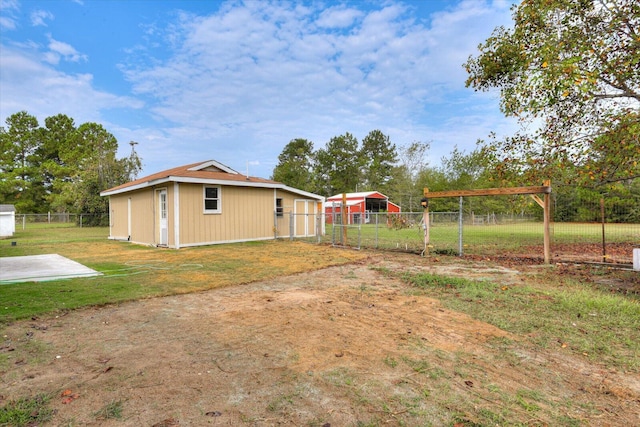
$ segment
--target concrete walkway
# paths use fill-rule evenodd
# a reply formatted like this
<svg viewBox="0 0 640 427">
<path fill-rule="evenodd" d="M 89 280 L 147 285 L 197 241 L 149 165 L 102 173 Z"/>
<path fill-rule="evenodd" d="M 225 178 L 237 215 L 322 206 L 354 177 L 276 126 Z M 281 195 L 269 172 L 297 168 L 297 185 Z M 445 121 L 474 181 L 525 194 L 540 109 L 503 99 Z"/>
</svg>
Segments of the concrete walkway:
<svg viewBox="0 0 640 427">
<path fill-rule="evenodd" d="M 0 284 L 20 282 L 46 281 L 73 278 L 97 276 L 103 274 L 90 268 L 57 254 L 47 254 L 45 255 L 2 257 L 0 259 Z"/>
</svg>

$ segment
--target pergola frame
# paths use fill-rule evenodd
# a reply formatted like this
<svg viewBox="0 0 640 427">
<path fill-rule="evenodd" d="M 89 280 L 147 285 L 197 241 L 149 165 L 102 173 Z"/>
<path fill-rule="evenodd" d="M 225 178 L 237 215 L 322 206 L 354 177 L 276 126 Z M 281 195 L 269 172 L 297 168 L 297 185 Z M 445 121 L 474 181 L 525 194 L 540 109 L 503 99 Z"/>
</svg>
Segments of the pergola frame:
<svg viewBox="0 0 640 427">
<path fill-rule="evenodd" d="M 546 180 L 543 186 L 513 187 L 464 190 L 454 190 L 433 192 L 429 192 L 428 188 L 424 188 L 424 200 L 428 200 L 423 205 L 424 210 L 425 238 L 425 250 L 429 240 L 428 199 L 437 198 L 441 198 L 460 197 L 462 202 L 462 197 L 481 196 L 510 195 L 529 195 L 543 208 L 544 228 L 544 263 L 549 264 L 551 260 L 550 240 L 551 208 L 551 200 L 550 196 L 552 191 L 549 180 Z M 544 194 L 542 199 L 537 195 Z"/>
</svg>

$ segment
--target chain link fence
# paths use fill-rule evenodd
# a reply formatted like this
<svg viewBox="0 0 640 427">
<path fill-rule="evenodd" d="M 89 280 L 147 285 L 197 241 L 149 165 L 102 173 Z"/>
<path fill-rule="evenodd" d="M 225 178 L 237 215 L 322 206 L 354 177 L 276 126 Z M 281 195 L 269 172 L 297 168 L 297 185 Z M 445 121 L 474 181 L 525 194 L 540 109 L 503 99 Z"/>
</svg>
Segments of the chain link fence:
<svg viewBox="0 0 640 427">
<path fill-rule="evenodd" d="M 337 246 L 405 251 L 418 253 L 523 259 L 542 262 L 544 258 L 544 228 L 542 208 L 530 206 L 519 213 L 504 213 L 469 210 L 466 206 L 480 206 L 478 202 L 462 200 L 459 212 L 429 212 L 428 231 L 423 220 L 423 212 L 397 213 L 369 213 L 365 222 L 362 215 L 347 217 L 345 225 L 329 221 L 326 225 L 325 241 Z M 625 200 L 612 203 L 604 199 L 589 202 L 583 201 L 571 208 L 567 202 L 554 198 L 552 208 L 552 221 L 550 226 L 551 262 L 581 262 L 633 264 L 633 247 L 640 247 L 640 203 Z M 571 209 L 577 213 L 568 216 Z"/>
<path fill-rule="evenodd" d="M 19 214 L 15 213 L 15 231 L 41 227 L 91 227 L 96 226 L 105 227 L 109 226 L 109 218 L 108 214 L 90 214 L 84 213 L 80 214 L 66 213 L 27 214 Z"/>
<path fill-rule="evenodd" d="M 526 206 L 520 203 L 520 212 L 503 213 L 485 208 L 492 203 L 479 202 L 477 197 L 465 197 L 458 211 L 428 212 L 428 227 L 426 227 L 423 212 L 404 212 L 400 213 L 372 212 L 349 215 L 344 219 L 338 215 L 329 222 L 325 214 L 291 214 L 280 224 L 274 228 L 274 238 L 285 238 L 358 249 L 366 248 L 438 255 L 455 255 L 491 258 L 501 257 L 542 262 L 544 258 L 544 229 L 542 208 L 533 202 Z M 610 200 L 606 198 L 586 200 L 575 197 L 554 195 L 552 201 L 552 222 L 550 226 L 551 262 L 581 262 L 633 264 L 633 248 L 640 248 L 640 200 L 631 198 Z M 15 214 L 16 231 L 39 227 L 81 227 L 109 225 L 109 215 L 50 213 L 46 214 Z"/>
</svg>

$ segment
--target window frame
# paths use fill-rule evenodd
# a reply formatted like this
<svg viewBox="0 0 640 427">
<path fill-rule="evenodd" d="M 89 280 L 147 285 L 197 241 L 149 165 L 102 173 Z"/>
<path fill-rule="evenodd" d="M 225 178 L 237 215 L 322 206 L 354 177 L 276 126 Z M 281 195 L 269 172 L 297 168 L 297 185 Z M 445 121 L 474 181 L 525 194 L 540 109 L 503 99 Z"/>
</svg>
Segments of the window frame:
<svg viewBox="0 0 640 427">
<path fill-rule="evenodd" d="M 284 211 L 283 198 L 277 196 L 275 206 L 276 213 L 276 217 L 278 217 L 279 218 L 284 216 Z"/>
<path fill-rule="evenodd" d="M 221 201 L 222 198 L 221 193 L 221 185 L 203 185 L 203 214 L 219 214 L 222 212 Z M 217 201 L 217 209 L 206 209 L 207 200 L 213 200 Z M 213 198 L 214 197 L 207 197 L 207 189 L 217 189 L 217 197 Z"/>
</svg>

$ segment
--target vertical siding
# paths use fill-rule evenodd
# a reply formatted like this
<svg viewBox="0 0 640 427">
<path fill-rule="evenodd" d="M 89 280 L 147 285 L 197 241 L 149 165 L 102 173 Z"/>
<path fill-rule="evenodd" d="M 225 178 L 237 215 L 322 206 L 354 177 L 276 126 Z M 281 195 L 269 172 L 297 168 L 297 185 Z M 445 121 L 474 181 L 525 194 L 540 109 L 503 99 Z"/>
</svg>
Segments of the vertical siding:
<svg viewBox="0 0 640 427">
<path fill-rule="evenodd" d="M 109 201 L 110 205 L 109 219 L 110 223 L 110 238 L 115 239 L 128 239 L 128 225 L 127 221 L 128 209 L 128 195 L 114 195 L 116 196 L 111 196 Z"/>
<path fill-rule="evenodd" d="M 283 217 L 278 218 L 278 237 L 290 237 L 292 233 L 296 237 L 304 237 L 316 235 L 316 220 L 315 216 L 317 212 L 317 206 L 318 202 L 315 200 L 299 199 L 300 196 L 289 192 L 279 191 L 276 197 L 283 198 L 283 208 L 284 212 Z"/>
<path fill-rule="evenodd" d="M 222 186 L 220 193 L 221 214 L 205 214 L 203 204 L 203 185 L 197 184 L 181 184 L 179 192 L 180 204 L 180 245 L 187 245 L 273 238 L 273 218 L 275 206 L 275 201 L 272 189 L 242 187 Z"/>
<path fill-rule="evenodd" d="M 291 231 L 291 215 L 294 211 L 294 207 L 295 199 L 294 195 L 290 193 L 282 191 L 277 191 L 274 199 L 277 198 L 282 198 L 283 216 L 277 218 L 276 226 L 277 228 L 277 237 L 290 237 Z"/>
<path fill-rule="evenodd" d="M 154 235 L 154 195 L 153 190 L 142 190 L 140 191 L 125 194 L 126 197 L 131 197 L 131 241 L 136 243 L 155 244 Z"/>
<path fill-rule="evenodd" d="M 154 236 L 154 208 L 153 210 L 154 195 L 152 190 L 143 190 L 134 192 L 110 196 L 111 212 L 110 211 L 111 233 L 111 238 L 122 239 L 130 238 L 132 242 L 151 244 L 155 243 Z M 128 203 L 129 197 L 131 200 L 131 236 L 128 235 Z"/>
<path fill-rule="evenodd" d="M 221 214 L 204 214 L 203 185 L 180 183 L 178 187 L 179 212 L 178 217 L 179 247 L 183 246 L 263 239 L 278 237 L 289 237 L 292 224 L 297 230 L 297 235 L 305 235 L 305 220 L 307 235 L 315 235 L 316 225 L 314 216 L 296 215 L 291 225 L 291 213 L 304 214 L 316 214 L 316 200 L 304 200 L 298 195 L 284 191 L 264 188 L 221 186 L 220 191 Z M 174 211 L 176 194 L 174 184 L 164 187 L 152 188 L 111 196 L 111 237 L 127 239 L 128 235 L 128 200 L 131 199 L 131 241 L 136 243 L 155 244 L 159 241 L 159 214 L 157 190 L 166 189 L 167 193 L 168 221 L 168 246 L 175 247 L 177 243 L 175 233 L 176 215 Z M 274 228 L 275 198 L 282 198 L 283 216 L 276 219 Z"/>
</svg>

